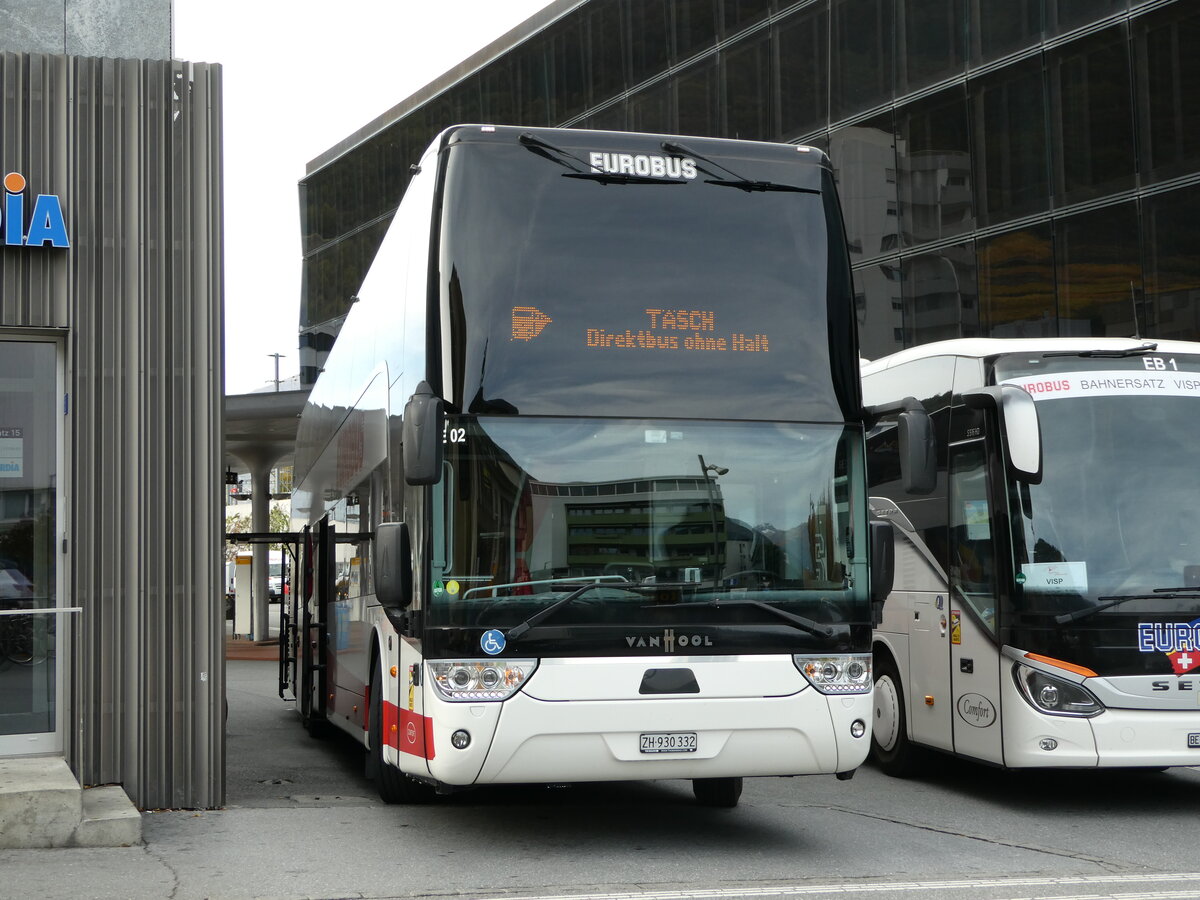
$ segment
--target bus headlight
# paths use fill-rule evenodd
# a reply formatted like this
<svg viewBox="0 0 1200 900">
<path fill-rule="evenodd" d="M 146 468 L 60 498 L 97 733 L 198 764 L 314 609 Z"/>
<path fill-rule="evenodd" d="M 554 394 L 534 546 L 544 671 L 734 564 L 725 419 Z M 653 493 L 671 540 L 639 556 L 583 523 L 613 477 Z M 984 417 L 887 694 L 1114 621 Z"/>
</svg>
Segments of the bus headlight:
<svg viewBox="0 0 1200 900">
<path fill-rule="evenodd" d="M 794 663 L 810 684 L 823 694 L 856 694 L 869 692 L 872 686 L 871 667 L 871 658 L 870 654 L 835 656 L 814 656 L 793 654 Z"/>
<path fill-rule="evenodd" d="M 441 698 L 453 702 L 500 701 L 506 699 L 520 689 L 537 667 L 537 660 L 490 659 L 486 660 L 452 660 L 427 662 L 427 667 L 433 684 Z"/>
<path fill-rule="evenodd" d="M 1092 717 L 1104 711 L 1104 707 L 1096 697 L 1080 685 L 1016 662 L 1013 669 L 1013 675 L 1023 696 L 1037 711 L 1053 715 L 1082 717 Z"/>
</svg>

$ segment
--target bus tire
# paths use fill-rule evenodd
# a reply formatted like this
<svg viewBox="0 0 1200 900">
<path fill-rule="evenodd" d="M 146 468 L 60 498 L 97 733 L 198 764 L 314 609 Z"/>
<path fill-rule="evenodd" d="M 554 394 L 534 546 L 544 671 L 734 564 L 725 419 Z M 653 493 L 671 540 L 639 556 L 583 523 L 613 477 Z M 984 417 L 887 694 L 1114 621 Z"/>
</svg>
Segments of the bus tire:
<svg viewBox="0 0 1200 900">
<path fill-rule="evenodd" d="M 366 773 L 374 782 L 380 797 L 386 804 L 418 804 L 430 802 L 436 796 L 432 786 L 417 781 L 384 760 L 383 755 L 382 698 L 382 678 L 380 665 L 377 660 L 373 667 L 370 696 L 368 732 L 369 744 L 366 765 Z"/>
<path fill-rule="evenodd" d="M 871 755 L 881 770 L 890 776 L 903 778 L 912 776 L 919 770 L 920 752 L 909 740 L 907 734 L 907 720 L 904 699 L 903 686 L 895 666 L 889 657 L 878 659 L 875 669 L 874 702 L 874 716 L 871 744 Z"/>
<path fill-rule="evenodd" d="M 693 793 L 700 805 L 717 808 L 731 808 L 736 807 L 743 789 L 743 777 L 730 777 L 728 778 L 692 779 Z"/>
</svg>

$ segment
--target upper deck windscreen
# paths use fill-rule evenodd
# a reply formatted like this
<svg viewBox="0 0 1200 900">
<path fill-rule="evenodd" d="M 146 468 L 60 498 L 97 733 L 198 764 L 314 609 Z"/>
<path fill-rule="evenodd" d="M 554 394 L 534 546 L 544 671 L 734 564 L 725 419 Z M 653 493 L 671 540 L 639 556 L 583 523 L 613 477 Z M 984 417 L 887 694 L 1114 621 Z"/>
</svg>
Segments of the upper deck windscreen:
<svg viewBox="0 0 1200 900">
<path fill-rule="evenodd" d="M 468 413 L 646 416 L 841 422 L 858 416 L 857 352 L 843 234 L 830 174 L 817 152 L 782 146 L 682 138 L 693 154 L 664 150 L 661 137 L 542 130 L 522 141 L 520 130 L 504 130 L 488 139 L 452 142 L 448 151 L 440 244 L 440 290 L 449 336 L 443 342 L 454 384 L 442 386 L 447 399 Z"/>
</svg>

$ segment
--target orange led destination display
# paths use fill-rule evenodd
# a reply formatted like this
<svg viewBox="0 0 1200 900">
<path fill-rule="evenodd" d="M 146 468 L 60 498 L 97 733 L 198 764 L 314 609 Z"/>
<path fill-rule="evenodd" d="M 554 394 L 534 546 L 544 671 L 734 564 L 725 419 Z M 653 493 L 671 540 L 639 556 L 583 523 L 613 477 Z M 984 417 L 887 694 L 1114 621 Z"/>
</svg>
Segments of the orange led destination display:
<svg viewBox="0 0 1200 900">
<path fill-rule="evenodd" d="M 719 329 L 715 310 L 645 309 L 646 320 L 637 329 L 629 328 L 619 331 L 590 327 L 586 329 L 585 346 L 590 349 L 619 349 L 665 351 L 770 352 L 769 334 L 756 333 L 750 334 Z M 537 337 L 553 320 L 534 306 L 519 306 L 512 309 L 512 339 L 528 342 Z"/>
</svg>

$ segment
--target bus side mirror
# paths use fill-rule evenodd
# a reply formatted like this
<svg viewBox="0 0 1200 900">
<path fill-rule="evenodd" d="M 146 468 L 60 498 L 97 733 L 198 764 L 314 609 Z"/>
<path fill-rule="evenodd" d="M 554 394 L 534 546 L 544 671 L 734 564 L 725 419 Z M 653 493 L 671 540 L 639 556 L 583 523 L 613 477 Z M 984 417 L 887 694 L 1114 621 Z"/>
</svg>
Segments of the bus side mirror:
<svg viewBox="0 0 1200 900">
<path fill-rule="evenodd" d="M 1031 484 L 1040 483 L 1042 475 L 1042 444 L 1040 434 L 1040 423 L 1035 401 L 1029 393 L 1019 386 L 1008 384 L 977 389 L 963 394 L 963 401 L 968 407 L 978 409 L 991 407 L 997 409 L 1007 458 L 1011 470 L 1020 481 Z"/>
<path fill-rule="evenodd" d="M 412 596 L 412 559 L 409 532 L 406 523 L 393 523 L 378 524 L 375 534 L 375 544 L 373 556 L 373 572 L 376 595 L 383 607 L 404 608 L 411 604 Z"/>
<path fill-rule="evenodd" d="M 871 553 L 871 597 L 873 625 L 877 626 L 882 623 L 882 608 L 894 585 L 895 563 L 895 537 L 892 524 L 884 520 L 871 519 L 868 523 Z"/>
<path fill-rule="evenodd" d="M 422 381 L 405 406 L 402 427 L 402 456 L 406 483 L 413 485 L 435 484 L 441 477 L 444 421 L 444 405 L 442 399 L 436 396 L 427 382 Z"/>
<path fill-rule="evenodd" d="M 897 421 L 902 483 L 905 493 L 922 495 L 929 494 L 935 489 L 937 481 L 936 448 L 931 417 L 924 408 L 919 406 L 914 409 L 910 408 L 900 413 Z"/>
</svg>

